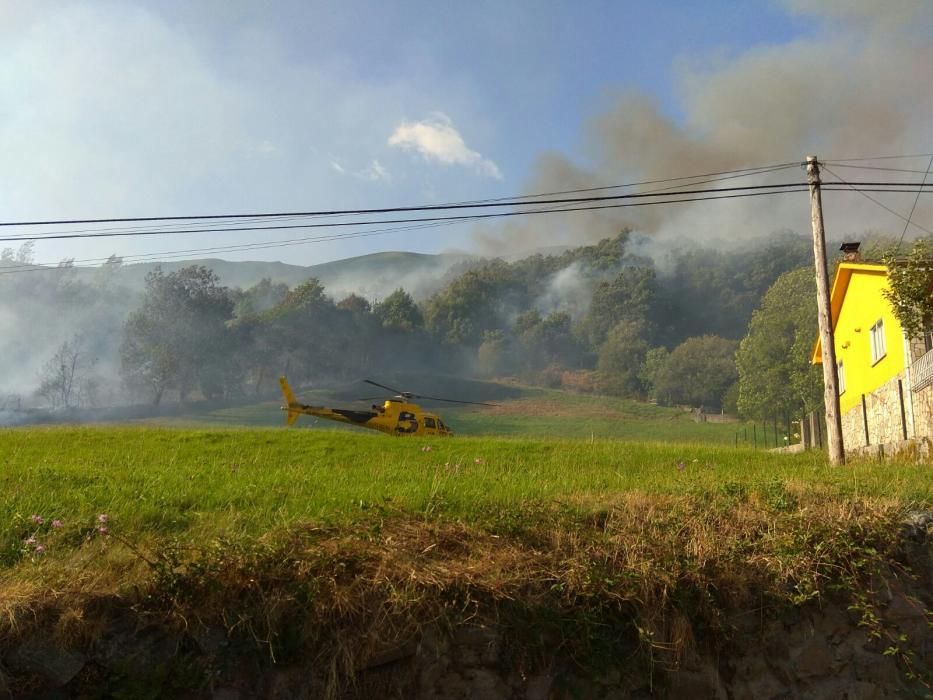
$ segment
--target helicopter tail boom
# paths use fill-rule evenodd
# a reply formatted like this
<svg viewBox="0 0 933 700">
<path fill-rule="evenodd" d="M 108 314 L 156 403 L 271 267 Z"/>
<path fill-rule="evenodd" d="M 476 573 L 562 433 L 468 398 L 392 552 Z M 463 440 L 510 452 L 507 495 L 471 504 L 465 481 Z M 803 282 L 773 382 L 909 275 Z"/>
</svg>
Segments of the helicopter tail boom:
<svg viewBox="0 0 933 700">
<path fill-rule="evenodd" d="M 286 421 L 289 426 L 293 425 L 300 415 L 300 411 L 296 410 L 300 406 L 292 390 L 285 377 L 283 376 L 278 379 L 287 405 L 281 408 L 287 411 Z"/>
</svg>

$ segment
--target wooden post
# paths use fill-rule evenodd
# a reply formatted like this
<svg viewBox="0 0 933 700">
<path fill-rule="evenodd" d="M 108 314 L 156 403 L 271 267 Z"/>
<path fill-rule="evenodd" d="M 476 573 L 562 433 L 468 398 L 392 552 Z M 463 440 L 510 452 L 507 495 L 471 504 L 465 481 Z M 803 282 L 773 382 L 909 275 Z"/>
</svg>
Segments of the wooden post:
<svg viewBox="0 0 933 700">
<path fill-rule="evenodd" d="M 902 438 L 905 442 L 908 438 L 906 417 L 903 390 L 903 381 L 898 378 L 898 392 L 900 412 L 902 434 Z"/>
<path fill-rule="evenodd" d="M 864 393 L 861 396 L 861 401 L 863 417 L 863 421 L 865 440 L 865 445 L 868 446 L 870 445 L 869 432 L 869 427 L 868 423 L 867 412 L 866 399 Z"/>
<path fill-rule="evenodd" d="M 820 332 L 824 385 L 824 400 L 826 412 L 827 441 L 829 458 L 832 465 L 842 465 L 845 459 L 839 403 L 838 378 L 832 326 L 830 294 L 827 267 L 818 160 L 816 156 L 807 156 L 807 174 L 810 194 L 815 270 L 817 293 L 818 320 Z"/>
</svg>

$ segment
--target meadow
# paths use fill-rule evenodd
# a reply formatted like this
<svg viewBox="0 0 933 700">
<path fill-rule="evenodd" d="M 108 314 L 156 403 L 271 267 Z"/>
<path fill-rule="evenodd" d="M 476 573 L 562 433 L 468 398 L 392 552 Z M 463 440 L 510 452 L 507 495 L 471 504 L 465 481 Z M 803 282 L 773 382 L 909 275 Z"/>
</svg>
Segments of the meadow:
<svg viewBox="0 0 933 700">
<path fill-rule="evenodd" d="M 440 413 L 458 436 L 495 436 L 610 439 L 643 442 L 699 442 L 734 446 L 737 437 L 740 446 L 752 446 L 752 424 L 745 422 L 695 422 L 692 413 L 679 408 L 665 407 L 623 398 L 580 394 L 557 390 L 522 386 L 507 386 L 511 394 L 503 398 L 492 398 L 496 405 L 487 407 L 425 402 L 424 406 Z M 280 427 L 285 421 L 279 409 L 281 400 L 271 400 L 220 408 L 191 406 L 189 410 L 171 418 L 146 419 L 142 422 L 183 427 L 246 426 Z M 319 405 L 353 407 L 348 394 L 306 390 L 298 394 L 303 402 Z M 504 389 L 500 384 L 476 381 L 467 395 L 470 400 L 488 401 L 487 392 Z M 360 430 L 313 419 L 302 418 L 298 426 L 305 429 L 344 430 L 358 434 Z M 434 377 L 431 387 L 437 393 L 461 396 L 466 392 L 460 386 L 446 387 Z M 764 426 L 758 425 L 758 447 L 765 448 Z M 768 446 L 774 445 L 773 425 L 767 427 Z M 778 444 L 783 444 L 786 427 L 778 426 Z"/>
<path fill-rule="evenodd" d="M 647 652 L 637 662 L 674 664 L 685 644 L 684 623 L 719 646 L 731 639 L 730 614 L 753 607 L 757 616 L 840 597 L 861 608 L 866 624 L 877 624 L 869 584 L 894 561 L 904 571 L 899 534 L 906 516 L 933 508 L 933 474 L 926 464 L 866 462 L 831 469 L 820 451 L 790 455 L 706 442 L 636 442 L 596 437 L 595 423 L 580 420 L 577 437 L 462 436 L 449 439 L 393 438 L 364 431 L 152 424 L 0 429 L 0 648 L 28 634 L 43 634 L 73 647 L 93 649 L 95 637 L 128 615 L 182 637 L 192 624 L 217 628 L 277 661 L 314 657 L 333 670 L 326 685 L 334 690 L 387 641 L 408 638 L 430 624 L 455 625 L 493 616 L 502 628 L 511 650 L 529 669 L 546 663 L 556 648 L 585 664 L 619 653 L 621 630 L 636 630 Z M 188 658 L 183 687 L 174 666 L 138 681 L 165 694 L 210 681 L 210 668 Z M 667 421 L 695 430 L 711 427 L 647 406 L 633 424 Z M 530 414 L 530 432 L 552 430 Z M 6 686 L 27 688 L 29 681 L 13 677 Z M 498 417 L 477 412 L 477 427 Z"/>
</svg>

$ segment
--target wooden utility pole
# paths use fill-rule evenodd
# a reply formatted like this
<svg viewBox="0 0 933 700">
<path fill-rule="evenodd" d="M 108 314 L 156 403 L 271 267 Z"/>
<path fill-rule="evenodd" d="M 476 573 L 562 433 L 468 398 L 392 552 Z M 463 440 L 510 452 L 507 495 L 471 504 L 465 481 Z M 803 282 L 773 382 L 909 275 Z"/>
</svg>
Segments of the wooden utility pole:
<svg viewBox="0 0 933 700">
<path fill-rule="evenodd" d="M 821 197 L 819 165 L 816 156 L 807 156 L 807 173 L 810 195 L 817 296 L 818 318 L 821 344 L 824 385 L 824 399 L 826 416 L 828 453 L 831 464 L 840 466 L 845 460 L 839 403 L 838 378 L 832 324 L 830 294 L 827 267 Z"/>
</svg>

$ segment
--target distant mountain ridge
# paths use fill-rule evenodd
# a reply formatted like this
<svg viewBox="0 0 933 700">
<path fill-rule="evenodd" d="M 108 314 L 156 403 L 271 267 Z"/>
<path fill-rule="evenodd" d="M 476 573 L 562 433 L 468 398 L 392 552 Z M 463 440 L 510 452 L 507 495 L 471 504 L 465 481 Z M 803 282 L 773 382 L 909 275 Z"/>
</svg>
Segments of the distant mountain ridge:
<svg viewBox="0 0 933 700">
<path fill-rule="evenodd" d="M 341 296 L 353 292 L 369 297 L 384 296 L 401 286 L 418 298 L 428 295 L 441 286 L 441 281 L 450 268 L 474 257 L 463 253 L 428 254 L 407 252 L 380 252 L 308 266 L 293 265 L 281 262 L 251 261 L 231 261 L 213 258 L 153 263 L 128 263 L 122 267 L 116 277 L 117 282 L 135 290 L 143 290 L 146 275 L 159 266 L 166 273 L 193 265 L 202 265 L 213 270 L 224 286 L 249 288 L 264 278 L 294 286 L 314 277 L 320 281 L 331 296 Z M 79 270 L 81 274 L 94 274 L 96 270 Z"/>
</svg>

